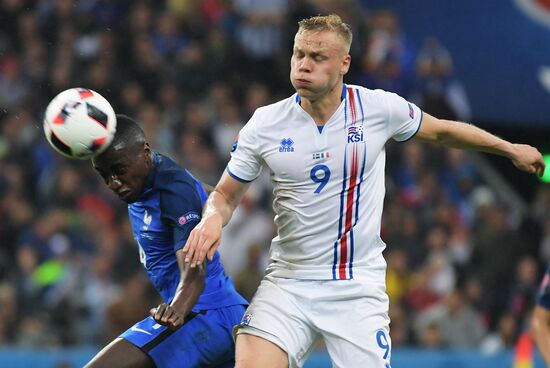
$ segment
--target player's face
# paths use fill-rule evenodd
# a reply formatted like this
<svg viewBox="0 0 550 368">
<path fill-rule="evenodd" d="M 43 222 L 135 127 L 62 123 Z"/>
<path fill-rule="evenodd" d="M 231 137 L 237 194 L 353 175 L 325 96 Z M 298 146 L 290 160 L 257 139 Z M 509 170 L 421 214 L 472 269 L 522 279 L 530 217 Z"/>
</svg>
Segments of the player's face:
<svg viewBox="0 0 550 368">
<path fill-rule="evenodd" d="M 128 203 L 135 202 L 141 194 L 151 168 L 151 159 L 149 145 L 145 143 L 144 148 L 136 152 L 130 148 L 124 148 L 118 151 L 109 151 L 93 159 L 92 161 L 94 168 L 100 175 L 103 179 L 106 185 L 122 200 Z"/>
<path fill-rule="evenodd" d="M 297 92 L 302 98 L 306 98 L 313 101 L 323 97 L 332 91 L 343 78 L 350 66 L 351 58 L 346 50 L 345 43 L 341 36 L 333 32 L 325 31 L 321 32 L 303 31 L 299 31 L 295 36 L 293 52 L 291 60 L 291 71 L 290 76 L 291 82 Z"/>
</svg>

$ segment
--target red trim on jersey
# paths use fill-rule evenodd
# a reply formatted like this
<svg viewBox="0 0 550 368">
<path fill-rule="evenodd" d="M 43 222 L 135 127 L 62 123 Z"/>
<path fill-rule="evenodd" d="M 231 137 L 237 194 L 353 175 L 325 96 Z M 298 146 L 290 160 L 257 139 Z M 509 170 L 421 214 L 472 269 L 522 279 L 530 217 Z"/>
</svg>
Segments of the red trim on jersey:
<svg viewBox="0 0 550 368">
<path fill-rule="evenodd" d="M 347 243 L 348 235 L 352 227 L 353 210 L 355 190 L 357 184 L 358 162 L 358 152 L 357 145 L 353 145 L 353 147 L 350 180 L 349 185 L 346 191 L 346 201 L 345 228 L 343 236 L 341 238 L 339 273 L 339 277 L 344 280 L 346 277 L 347 253 L 348 249 Z"/>
<path fill-rule="evenodd" d="M 347 89 L 347 93 L 349 100 L 350 109 L 351 113 L 351 124 L 355 124 L 356 120 L 356 115 L 355 98 L 353 89 L 348 87 Z"/>
</svg>

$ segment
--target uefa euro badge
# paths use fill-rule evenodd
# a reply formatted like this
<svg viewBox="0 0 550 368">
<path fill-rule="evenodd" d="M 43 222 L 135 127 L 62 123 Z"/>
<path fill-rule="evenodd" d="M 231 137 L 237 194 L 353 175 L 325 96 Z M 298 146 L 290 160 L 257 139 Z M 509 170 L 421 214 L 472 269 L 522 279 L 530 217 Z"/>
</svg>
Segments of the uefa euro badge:
<svg viewBox="0 0 550 368">
<path fill-rule="evenodd" d="M 242 318 L 241 323 L 240 321 L 239 326 L 244 327 L 242 326 L 247 326 L 249 325 L 252 318 L 252 314 L 245 314 Z"/>
</svg>

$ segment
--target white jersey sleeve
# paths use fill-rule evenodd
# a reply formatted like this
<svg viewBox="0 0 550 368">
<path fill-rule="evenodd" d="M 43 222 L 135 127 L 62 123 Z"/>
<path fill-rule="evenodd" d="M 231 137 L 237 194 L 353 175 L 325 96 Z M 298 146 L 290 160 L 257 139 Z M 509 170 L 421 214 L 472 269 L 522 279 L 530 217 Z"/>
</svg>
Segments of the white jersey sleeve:
<svg viewBox="0 0 550 368">
<path fill-rule="evenodd" d="M 258 115 L 257 111 L 240 131 L 231 153 L 231 158 L 227 166 L 228 173 L 234 178 L 242 182 L 249 182 L 255 179 L 260 175 L 263 161 L 259 154 L 259 146 L 260 142 L 257 136 L 257 127 Z"/>
<path fill-rule="evenodd" d="M 403 142 L 408 140 L 414 136 L 420 128 L 422 117 L 422 110 L 414 104 L 409 102 L 397 94 L 388 92 L 384 92 L 388 111 L 388 132 L 390 137 L 399 142 Z"/>
</svg>

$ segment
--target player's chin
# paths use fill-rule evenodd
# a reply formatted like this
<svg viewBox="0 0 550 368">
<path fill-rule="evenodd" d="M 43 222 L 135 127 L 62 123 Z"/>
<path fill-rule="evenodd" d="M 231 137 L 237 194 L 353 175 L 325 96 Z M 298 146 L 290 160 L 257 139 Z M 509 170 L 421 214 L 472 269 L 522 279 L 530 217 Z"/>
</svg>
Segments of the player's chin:
<svg viewBox="0 0 550 368">
<path fill-rule="evenodd" d="M 302 98 L 309 98 L 313 96 L 314 96 L 314 94 L 312 90 L 307 87 L 303 86 L 296 86 L 295 89 L 298 95 Z"/>
</svg>

